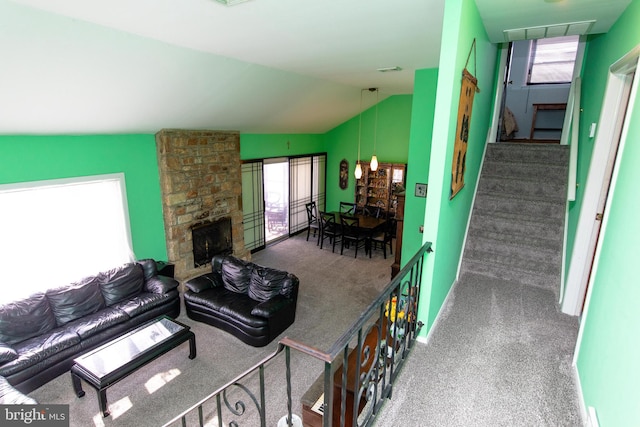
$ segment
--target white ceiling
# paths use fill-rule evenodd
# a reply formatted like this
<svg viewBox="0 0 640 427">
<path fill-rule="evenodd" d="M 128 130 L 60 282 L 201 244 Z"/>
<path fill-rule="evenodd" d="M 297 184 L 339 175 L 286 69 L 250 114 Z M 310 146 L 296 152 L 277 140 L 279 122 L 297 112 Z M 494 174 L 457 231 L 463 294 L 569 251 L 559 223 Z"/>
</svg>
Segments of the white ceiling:
<svg viewBox="0 0 640 427">
<path fill-rule="evenodd" d="M 154 133 L 162 128 L 227 129 L 258 133 L 323 133 L 359 113 L 360 89 L 379 86 L 381 99 L 393 94 L 412 94 L 414 70 L 438 66 L 444 0 L 253 0 L 230 7 L 211 0 L 0 0 L 0 134 L 49 134 Z M 560 4 L 547 0 L 519 0 L 517 9 L 511 0 L 475 0 L 492 41 L 503 41 L 502 30 L 596 18 L 592 32 L 606 32 L 631 0 L 565 0 Z M 382 73 L 377 68 L 399 66 L 403 71 Z"/>
</svg>

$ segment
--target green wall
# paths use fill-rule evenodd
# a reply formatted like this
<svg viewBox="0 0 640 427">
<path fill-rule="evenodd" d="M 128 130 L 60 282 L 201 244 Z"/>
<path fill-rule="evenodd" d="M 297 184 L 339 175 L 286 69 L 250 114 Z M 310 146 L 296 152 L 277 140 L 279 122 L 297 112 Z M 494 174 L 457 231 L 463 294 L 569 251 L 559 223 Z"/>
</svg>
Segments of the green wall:
<svg viewBox="0 0 640 427">
<path fill-rule="evenodd" d="M 125 173 L 127 196 L 134 253 L 138 259 L 151 258 L 162 260 L 167 259 L 159 177 L 154 135 L 115 135 L 111 136 L 0 136 L 0 184 L 116 173 Z"/>
<path fill-rule="evenodd" d="M 428 184 L 429 188 L 424 219 L 425 228 L 424 239 L 433 243 L 434 253 L 427 257 L 425 265 L 419 317 L 427 326 L 422 333 L 426 333 L 431 327 L 451 287 L 455 282 L 476 183 L 479 173 L 492 113 L 497 47 L 489 42 L 480 15 L 473 0 L 448 0 L 445 4 L 441 53 L 439 64 L 434 122 Z M 451 167 L 461 84 L 461 75 L 474 39 L 477 47 L 477 64 L 470 63 L 466 68 L 477 77 L 480 93 L 476 93 L 471 117 L 466 162 L 465 187 L 450 201 Z"/>
<path fill-rule="evenodd" d="M 322 134 L 247 134 L 241 133 L 240 138 L 240 156 L 242 160 L 258 159 L 274 157 L 284 157 L 325 152 L 324 137 Z"/>
<path fill-rule="evenodd" d="M 356 116 L 324 134 L 327 154 L 327 210 L 337 210 L 341 201 L 353 201 L 355 192 L 355 178 L 353 172 L 355 168 L 358 148 L 358 128 L 359 116 Z M 378 118 L 376 152 L 380 163 L 407 163 L 411 117 L 412 95 L 396 95 L 381 101 L 378 106 Z M 373 153 L 375 120 L 375 107 L 371 107 L 362 113 L 361 161 L 369 161 Z M 342 159 L 348 160 L 350 170 L 348 187 L 343 191 L 339 186 L 339 165 Z"/>
<path fill-rule="evenodd" d="M 242 160 L 303 155 L 327 152 L 326 210 L 337 210 L 340 201 L 354 201 L 355 179 L 353 172 L 355 168 L 358 145 L 358 130 L 359 116 L 355 116 L 324 134 L 240 134 L 240 154 Z M 412 95 L 394 95 L 380 102 L 378 106 L 378 118 L 376 150 L 379 162 L 396 163 L 407 163 L 408 157 L 409 138 L 411 127 Z M 375 107 L 371 106 L 362 113 L 361 161 L 369 161 L 373 152 L 375 121 Z M 344 190 L 339 187 L 339 166 L 342 159 L 348 159 L 350 172 L 348 187 Z M 362 99 L 367 100 L 367 93 Z"/>
<path fill-rule="evenodd" d="M 438 73 L 436 68 L 417 70 L 415 74 L 414 85 L 413 104 L 411 114 L 411 132 L 408 157 L 411 165 L 408 169 L 407 179 L 403 237 L 402 265 L 406 264 L 423 244 L 423 233 L 419 232 L 419 227 L 424 224 L 424 215 L 427 198 L 415 197 L 415 183 L 428 183 L 430 156 L 435 108 L 435 102 Z"/>
<path fill-rule="evenodd" d="M 638 364 L 640 357 L 640 341 L 637 336 L 640 329 L 640 289 L 636 265 L 637 255 L 640 251 L 640 223 L 637 218 L 640 207 L 637 185 L 640 179 L 640 96 L 637 92 L 631 102 L 635 104 L 630 121 L 626 141 L 618 154 L 619 166 L 617 177 L 610 191 L 609 206 L 605 213 L 599 251 L 596 258 L 597 265 L 583 318 L 577 365 L 585 406 L 592 406 L 597 410 L 600 427 L 637 425 L 640 419 L 639 391 L 640 371 Z M 633 1 L 622 16 L 607 34 L 591 37 L 589 41 L 583 83 L 583 120 L 585 124 L 597 121 L 601 108 L 609 66 L 639 44 L 640 1 Z M 592 144 L 582 133 L 581 144 Z"/>
</svg>

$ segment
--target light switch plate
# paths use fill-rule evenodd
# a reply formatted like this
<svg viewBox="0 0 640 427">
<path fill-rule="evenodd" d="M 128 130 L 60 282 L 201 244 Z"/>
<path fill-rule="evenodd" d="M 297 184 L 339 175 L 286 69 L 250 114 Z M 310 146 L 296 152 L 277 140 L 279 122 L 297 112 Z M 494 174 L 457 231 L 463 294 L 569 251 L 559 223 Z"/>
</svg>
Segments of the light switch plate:
<svg viewBox="0 0 640 427">
<path fill-rule="evenodd" d="M 418 197 L 426 197 L 427 193 L 427 184 L 421 183 L 416 183 L 415 188 L 415 196 Z"/>
</svg>

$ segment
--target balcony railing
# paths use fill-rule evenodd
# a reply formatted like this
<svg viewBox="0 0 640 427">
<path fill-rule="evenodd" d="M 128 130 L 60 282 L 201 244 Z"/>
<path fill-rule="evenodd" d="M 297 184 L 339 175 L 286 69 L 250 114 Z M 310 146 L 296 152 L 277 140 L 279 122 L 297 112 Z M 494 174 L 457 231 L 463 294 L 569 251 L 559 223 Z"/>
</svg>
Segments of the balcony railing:
<svg viewBox="0 0 640 427">
<path fill-rule="evenodd" d="M 431 251 L 431 244 L 427 242 L 340 338 L 326 352 L 286 337 L 281 340 L 273 353 L 168 422 L 165 426 L 212 426 L 267 425 L 265 374 L 269 368 L 272 375 L 280 369 L 276 364 L 285 353 L 284 370 L 286 388 L 278 392 L 286 393 L 286 413 L 277 425 L 295 426 L 292 411 L 291 349 L 322 362 L 325 369 L 312 388 L 318 390 L 317 395 L 308 396 L 311 389 L 304 396 L 311 401 L 301 403 L 303 412 L 325 427 L 371 426 L 385 399 L 391 398 L 395 380 L 423 324 L 418 318 L 423 267 L 427 253 Z"/>
</svg>

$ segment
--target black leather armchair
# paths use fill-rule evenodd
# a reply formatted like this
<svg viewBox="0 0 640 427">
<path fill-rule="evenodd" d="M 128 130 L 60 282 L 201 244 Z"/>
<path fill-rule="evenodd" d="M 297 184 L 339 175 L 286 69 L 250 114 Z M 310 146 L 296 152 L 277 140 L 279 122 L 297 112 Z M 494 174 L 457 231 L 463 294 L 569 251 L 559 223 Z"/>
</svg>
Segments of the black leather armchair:
<svg viewBox="0 0 640 427">
<path fill-rule="evenodd" d="M 299 281 L 296 276 L 283 271 L 265 267 L 230 256 L 215 256 L 212 260 L 212 272 L 194 278 L 184 283 L 187 289 L 184 294 L 185 309 L 189 318 L 209 324 L 232 334 L 247 344 L 257 347 L 265 346 L 285 330 L 294 322 L 295 318 Z"/>
</svg>

